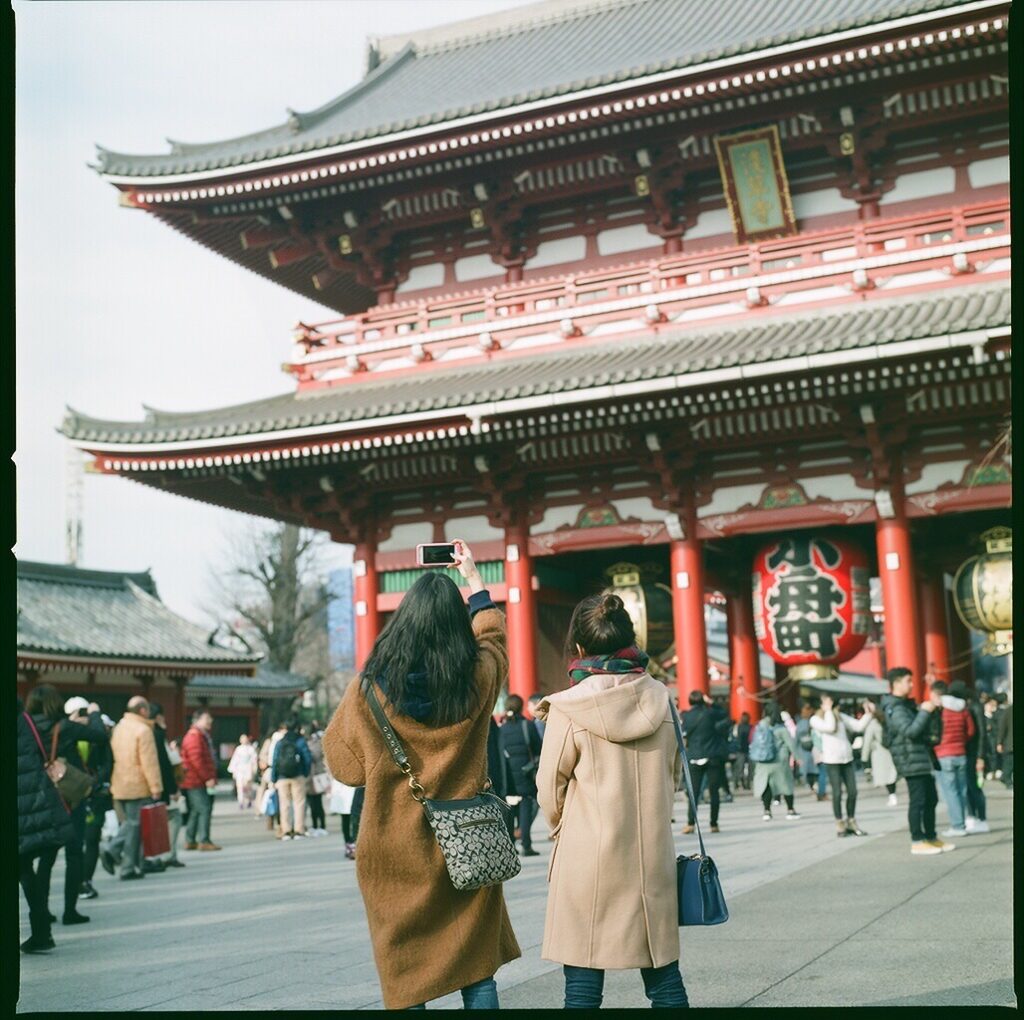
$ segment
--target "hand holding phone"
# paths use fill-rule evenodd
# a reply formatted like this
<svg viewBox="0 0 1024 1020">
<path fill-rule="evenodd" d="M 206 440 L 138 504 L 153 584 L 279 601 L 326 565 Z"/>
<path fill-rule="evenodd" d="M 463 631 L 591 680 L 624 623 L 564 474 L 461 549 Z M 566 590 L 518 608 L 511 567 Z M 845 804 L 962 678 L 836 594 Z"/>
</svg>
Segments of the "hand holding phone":
<svg viewBox="0 0 1024 1020">
<path fill-rule="evenodd" d="M 475 563 L 470 549 L 467 543 L 461 540 L 455 540 L 453 544 L 453 565 L 468 582 L 472 592 L 483 590 L 483 582 Z"/>
</svg>

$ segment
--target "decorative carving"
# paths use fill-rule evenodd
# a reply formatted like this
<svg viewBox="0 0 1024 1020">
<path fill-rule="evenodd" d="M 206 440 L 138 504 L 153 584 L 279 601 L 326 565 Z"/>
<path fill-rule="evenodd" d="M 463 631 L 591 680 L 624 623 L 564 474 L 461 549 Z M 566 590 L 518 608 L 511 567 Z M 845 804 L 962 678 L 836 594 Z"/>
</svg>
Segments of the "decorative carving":
<svg viewBox="0 0 1024 1020">
<path fill-rule="evenodd" d="M 801 485 L 796 482 L 784 485 L 770 486 L 766 487 L 757 504 L 757 508 L 761 510 L 774 510 L 807 505 L 810 501 Z"/>
</svg>

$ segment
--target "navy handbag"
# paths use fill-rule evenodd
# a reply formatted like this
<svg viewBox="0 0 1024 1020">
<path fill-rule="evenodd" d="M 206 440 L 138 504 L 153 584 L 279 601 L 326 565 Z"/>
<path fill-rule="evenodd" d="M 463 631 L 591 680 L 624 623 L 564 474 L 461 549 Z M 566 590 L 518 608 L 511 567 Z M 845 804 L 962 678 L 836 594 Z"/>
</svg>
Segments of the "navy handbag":
<svg viewBox="0 0 1024 1020">
<path fill-rule="evenodd" d="M 697 807 L 698 803 L 694 792 L 688 759 L 677 709 L 670 699 L 670 706 L 678 744 L 682 759 L 687 792 L 691 803 L 694 807 L 694 816 L 699 847 L 699 854 L 689 856 L 681 855 L 677 857 L 677 895 L 680 926 L 723 924 L 729 917 L 728 911 L 715 864 L 706 854 L 700 828 Z"/>
</svg>

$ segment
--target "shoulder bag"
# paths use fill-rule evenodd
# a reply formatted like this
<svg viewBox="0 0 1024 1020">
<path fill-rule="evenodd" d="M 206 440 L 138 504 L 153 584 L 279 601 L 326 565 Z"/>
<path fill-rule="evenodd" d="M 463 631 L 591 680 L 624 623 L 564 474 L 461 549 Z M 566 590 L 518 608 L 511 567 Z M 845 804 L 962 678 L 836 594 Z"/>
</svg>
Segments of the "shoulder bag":
<svg viewBox="0 0 1024 1020">
<path fill-rule="evenodd" d="M 46 754 L 36 727 L 30 716 L 25 712 L 25 717 L 34 735 L 44 760 L 44 768 L 69 811 L 78 806 L 92 791 L 94 780 L 86 772 L 68 763 L 65 758 L 57 758 L 57 746 L 60 728 L 59 722 L 54 727 L 49 758 Z"/>
<path fill-rule="evenodd" d="M 724 923 L 729 917 L 716 866 L 711 858 L 707 856 L 700 829 L 696 798 L 694 792 L 688 759 L 677 709 L 670 697 L 670 706 L 678 745 L 682 760 L 687 792 L 691 803 L 694 807 L 694 817 L 700 853 L 690 856 L 681 855 L 677 857 L 677 897 L 680 926 L 713 925 Z"/>
<path fill-rule="evenodd" d="M 523 765 L 520 770 L 524 778 L 531 781 L 534 779 L 539 764 L 534 756 L 530 742 L 529 724 L 524 718 L 521 723 L 525 746 L 526 751 L 529 758 L 528 762 Z"/>
<path fill-rule="evenodd" d="M 521 872 L 521 863 L 510 835 L 506 805 L 490 791 L 490 780 L 486 780 L 480 794 L 473 798 L 445 801 L 428 799 L 415 776 L 403 745 L 384 713 L 371 682 L 364 681 L 363 688 L 369 708 L 384 737 L 385 743 L 397 767 L 408 779 L 412 797 L 422 805 L 428 822 L 440 847 L 451 881 L 456 889 L 468 891 L 505 882 Z"/>
</svg>

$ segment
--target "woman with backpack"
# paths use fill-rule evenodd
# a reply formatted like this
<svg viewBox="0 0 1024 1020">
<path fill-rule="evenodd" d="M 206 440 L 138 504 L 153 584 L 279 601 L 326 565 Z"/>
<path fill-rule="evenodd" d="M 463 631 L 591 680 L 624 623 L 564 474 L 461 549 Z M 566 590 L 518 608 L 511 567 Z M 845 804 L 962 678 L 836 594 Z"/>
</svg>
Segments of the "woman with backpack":
<svg viewBox="0 0 1024 1020">
<path fill-rule="evenodd" d="M 859 720 L 841 712 L 828 695 L 822 697 L 822 707 L 811 719 L 811 727 L 820 734 L 822 742 L 822 761 L 827 770 L 832 793 L 833 810 L 839 837 L 867 835 L 856 822 L 855 813 L 857 793 L 853 750 L 848 733 L 862 733 L 874 717 L 870 702 L 865 701 L 865 711 Z M 843 785 L 847 792 L 845 818 L 842 809 Z"/>
<path fill-rule="evenodd" d="M 573 612 L 567 643 L 570 689 L 543 697 L 534 711 L 545 723 L 545 735 L 537 777 L 538 799 L 556 838 L 549 870 L 549 891 L 541 957 L 563 964 L 566 1008 L 597 1008 L 601 1005 L 605 970 L 639 969 L 652 1007 L 689 1006 L 679 966 L 680 948 L 672 810 L 681 767 L 667 688 L 647 672 L 648 656 L 636 646 L 633 624 L 619 596 L 599 593 L 584 599 Z"/>
<path fill-rule="evenodd" d="M 424 1008 L 427 1001 L 460 989 L 466 1009 L 498 1009 L 494 972 L 503 964 L 522 955 L 509 920 L 500 883 L 463 891 L 455 888 L 441 850 L 416 796 L 445 801 L 474 797 L 487 788 L 487 744 L 491 715 L 508 671 L 505 619 L 488 595 L 467 544 L 454 542 L 454 565 L 470 587 L 469 610 L 455 582 L 440 570 L 425 571 L 413 584 L 375 642 L 358 682 L 350 683 L 323 737 L 325 759 L 331 774 L 346 786 L 365 787 L 365 817 L 361 824 L 355 872 L 365 907 L 386 1009 Z M 393 760 L 373 709 L 378 708 L 404 748 L 417 788 Z"/>
<path fill-rule="evenodd" d="M 879 707 L 868 701 L 865 706 L 866 711 L 871 706 L 871 717 L 864 731 L 861 753 L 861 760 L 870 764 L 872 783 L 875 787 L 885 787 L 888 793 L 887 806 L 895 808 L 898 804 L 896 789 L 898 776 L 892 755 L 886 745 L 885 718 Z"/>
<path fill-rule="evenodd" d="M 772 820 L 772 797 L 784 797 L 787 807 L 786 820 L 797 820 L 802 816 L 795 810 L 793 773 L 790 764 L 790 757 L 796 753 L 796 745 L 784 722 L 778 702 L 770 701 L 765 704 L 763 717 L 754 730 L 751 740 L 749 757 L 754 764 L 753 795 L 761 798 L 763 806 L 762 820 L 767 822 Z"/>
</svg>

